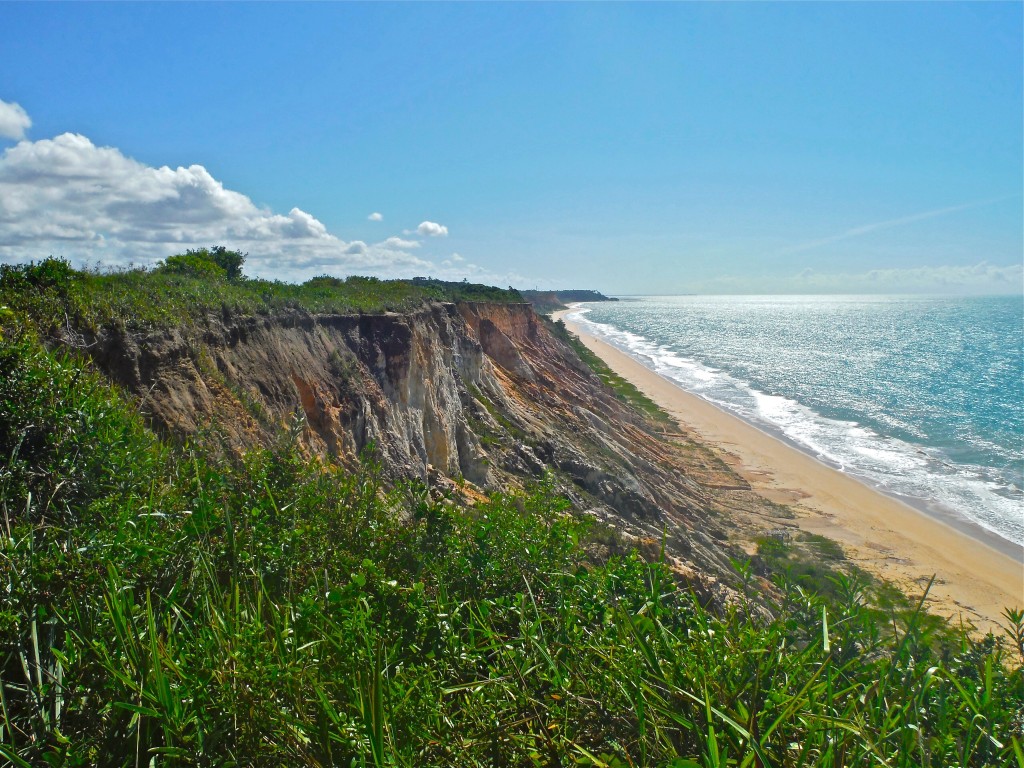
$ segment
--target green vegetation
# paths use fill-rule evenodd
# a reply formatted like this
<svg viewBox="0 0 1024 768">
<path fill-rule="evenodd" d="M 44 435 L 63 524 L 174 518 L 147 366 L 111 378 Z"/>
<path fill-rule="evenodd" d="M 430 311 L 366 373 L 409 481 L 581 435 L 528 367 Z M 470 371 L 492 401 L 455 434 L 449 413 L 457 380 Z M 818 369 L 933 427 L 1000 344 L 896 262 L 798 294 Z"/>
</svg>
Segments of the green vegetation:
<svg viewBox="0 0 1024 768">
<path fill-rule="evenodd" d="M 595 290 L 570 290 L 552 291 L 524 290 L 520 292 L 526 301 L 532 304 L 537 313 L 547 315 L 557 310 L 566 309 L 568 304 L 576 302 L 618 301 L 618 299 L 608 297 Z"/>
<path fill-rule="evenodd" d="M 200 278 L 236 280 L 242 278 L 242 266 L 247 255 L 236 251 L 229 251 L 223 246 L 217 246 L 211 249 L 187 250 L 185 254 L 170 256 L 158 267 L 158 271 L 175 274 L 185 274 Z"/>
<path fill-rule="evenodd" d="M 497 408 L 487 395 L 480 391 L 480 389 L 473 384 L 469 382 L 467 389 L 477 402 L 481 404 L 492 418 L 497 423 L 510 435 L 516 439 L 523 440 L 526 436 L 521 429 L 511 422 L 508 418 L 501 410 Z M 483 423 L 479 423 L 481 433 L 485 434 L 489 431 Z"/>
<path fill-rule="evenodd" d="M 548 322 L 548 328 L 556 336 L 571 346 L 580 358 L 611 390 L 618 399 L 644 414 L 657 425 L 664 427 L 675 426 L 675 421 L 631 382 L 615 373 L 599 356 L 594 353 L 574 334 L 567 329 L 562 321 Z"/>
<path fill-rule="evenodd" d="M 887 609 L 905 610 L 913 607 L 909 599 L 901 595 L 896 600 L 884 585 L 879 584 L 868 574 L 848 564 L 841 573 L 837 567 L 845 560 L 845 554 L 837 543 L 823 536 L 799 531 L 785 531 L 782 537 L 776 535 L 759 538 L 756 553 L 749 566 L 757 573 L 830 599 L 839 600 L 854 584 L 858 590 L 865 590 L 870 586 L 874 588 L 875 604 L 885 603 Z M 878 610 L 875 615 L 876 623 L 887 624 L 887 610 Z M 934 617 L 922 616 L 918 621 L 931 621 Z M 941 632 L 941 626 L 933 625 L 934 630 Z"/>
<path fill-rule="evenodd" d="M 66 261 L 52 258 L 26 265 L 0 265 L 0 303 L 29 317 L 45 332 L 66 325 L 79 329 L 112 326 L 125 328 L 170 327 L 216 314 L 261 314 L 289 310 L 301 310 L 314 313 L 374 313 L 409 310 L 431 300 L 454 301 L 522 302 L 519 292 L 463 282 L 447 282 L 417 277 L 411 280 L 383 280 L 365 277 L 336 278 L 325 276 L 314 278 L 300 285 L 244 278 L 240 272 L 246 255 L 219 246 L 211 249 L 192 250 L 169 258 L 152 270 L 139 268 L 108 272 L 74 270 Z"/>
<path fill-rule="evenodd" d="M 233 460 L 199 442 L 171 448 L 148 430 L 134 405 L 75 358 L 45 350 L 30 331 L 6 314 L 0 344 L 0 754 L 10 765 L 637 766 L 1024 766 L 1024 682 L 1016 648 L 1008 654 L 993 636 L 979 642 L 938 629 L 919 611 L 891 607 L 883 623 L 869 591 L 854 579 L 835 575 L 831 596 L 819 594 L 784 571 L 776 573 L 781 597 L 770 621 L 746 604 L 714 612 L 679 584 L 664 564 L 631 555 L 590 563 L 584 554 L 588 540 L 608 535 L 571 513 L 546 483 L 523 495 L 499 494 L 469 510 L 415 487 L 384 488 L 370 456 L 359 473 L 305 460 L 287 434 L 276 447 Z M 71 275 L 76 286 L 144 279 L 132 272 L 124 276 Z M 52 263 L 25 278 L 68 284 L 67 273 Z M 771 574 L 770 562 L 738 566 L 751 590 L 756 566 Z"/>
</svg>

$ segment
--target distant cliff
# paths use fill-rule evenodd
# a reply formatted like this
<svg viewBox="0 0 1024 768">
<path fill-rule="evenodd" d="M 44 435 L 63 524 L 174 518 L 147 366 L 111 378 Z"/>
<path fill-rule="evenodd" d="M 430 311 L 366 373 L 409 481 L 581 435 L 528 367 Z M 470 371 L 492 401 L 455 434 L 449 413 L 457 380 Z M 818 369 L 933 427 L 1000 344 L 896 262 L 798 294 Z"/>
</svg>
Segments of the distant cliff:
<svg viewBox="0 0 1024 768">
<path fill-rule="evenodd" d="M 545 314 L 561 309 L 565 309 L 567 305 L 576 302 L 593 302 L 618 301 L 617 298 L 606 296 L 595 290 L 577 290 L 543 291 L 520 291 L 524 299 L 532 305 L 537 312 Z"/>
</svg>

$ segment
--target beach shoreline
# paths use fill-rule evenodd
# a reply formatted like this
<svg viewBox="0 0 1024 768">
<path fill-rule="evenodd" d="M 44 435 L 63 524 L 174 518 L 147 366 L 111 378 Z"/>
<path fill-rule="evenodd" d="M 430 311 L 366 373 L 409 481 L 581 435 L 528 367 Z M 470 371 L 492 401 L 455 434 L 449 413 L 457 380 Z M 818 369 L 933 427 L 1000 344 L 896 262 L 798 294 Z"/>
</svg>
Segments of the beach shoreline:
<svg viewBox="0 0 1024 768">
<path fill-rule="evenodd" d="M 975 530 L 934 510 L 921 509 L 886 494 L 804 452 L 778 436 L 773 435 L 679 386 L 565 317 L 572 309 L 553 313 L 617 374 L 624 377 L 674 418 L 689 435 L 712 449 L 762 496 L 791 507 L 797 515 L 794 521 L 801 530 L 839 542 L 851 563 L 901 589 L 906 595 L 919 595 L 934 574 L 935 579 L 928 596 L 927 608 L 952 620 L 968 622 L 982 632 L 1001 630 L 1003 609 L 1024 605 L 1024 550 L 980 528 Z"/>
</svg>

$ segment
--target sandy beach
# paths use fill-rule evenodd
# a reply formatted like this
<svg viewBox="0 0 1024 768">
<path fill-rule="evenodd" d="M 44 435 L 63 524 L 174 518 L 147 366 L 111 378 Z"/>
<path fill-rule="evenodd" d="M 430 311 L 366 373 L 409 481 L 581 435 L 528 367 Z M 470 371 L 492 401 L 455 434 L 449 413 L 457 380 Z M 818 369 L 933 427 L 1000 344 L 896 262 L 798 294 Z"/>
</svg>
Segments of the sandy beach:
<svg viewBox="0 0 1024 768">
<path fill-rule="evenodd" d="M 755 490 L 772 500 L 792 506 L 800 529 L 831 538 L 842 545 L 850 562 L 897 586 L 908 595 L 919 595 L 934 574 L 936 578 L 927 604 L 930 611 L 972 624 L 979 630 L 1000 632 L 1002 610 L 1024 605 L 1024 551 L 981 531 L 963 530 L 884 494 L 818 460 L 676 385 L 612 346 L 586 333 L 585 328 L 569 320 L 564 324 L 611 367 L 678 420 L 681 428 L 718 452 Z M 553 315 L 564 320 L 565 311 Z"/>
</svg>

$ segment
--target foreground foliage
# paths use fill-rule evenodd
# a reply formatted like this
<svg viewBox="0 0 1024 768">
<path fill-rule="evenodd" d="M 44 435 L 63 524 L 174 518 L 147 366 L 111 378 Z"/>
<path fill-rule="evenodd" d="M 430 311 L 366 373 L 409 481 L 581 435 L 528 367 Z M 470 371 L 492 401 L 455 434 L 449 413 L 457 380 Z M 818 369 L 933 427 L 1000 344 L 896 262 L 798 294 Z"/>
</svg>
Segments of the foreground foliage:
<svg viewBox="0 0 1024 768">
<path fill-rule="evenodd" d="M 569 513 L 544 484 L 528 495 L 501 495 L 470 509 L 430 497 L 421 487 L 383 488 L 371 461 L 357 474 L 304 460 L 291 442 L 235 460 L 198 445 L 170 448 L 149 431 L 135 408 L 77 361 L 45 351 L 26 333 L 7 327 L 0 348 L 0 756 L 14 765 L 275 765 L 908 766 L 1023 766 L 1024 684 L 1018 662 L 995 639 L 947 641 L 915 610 L 881 624 L 863 585 L 839 576 L 829 598 L 813 594 L 782 576 L 777 618 L 767 623 L 739 604 L 718 615 L 678 586 L 664 565 L 631 554 L 595 564 L 584 555 L 589 523 Z"/>
</svg>

